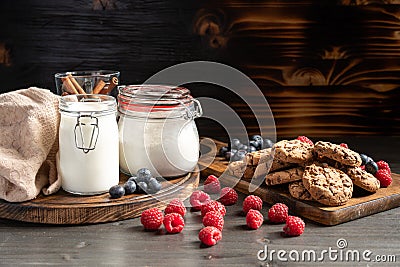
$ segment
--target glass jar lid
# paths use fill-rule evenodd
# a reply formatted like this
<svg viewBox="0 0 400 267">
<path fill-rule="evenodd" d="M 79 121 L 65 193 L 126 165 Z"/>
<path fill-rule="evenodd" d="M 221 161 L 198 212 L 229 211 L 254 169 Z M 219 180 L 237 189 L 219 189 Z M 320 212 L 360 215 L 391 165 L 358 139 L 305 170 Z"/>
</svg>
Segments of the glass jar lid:
<svg viewBox="0 0 400 267">
<path fill-rule="evenodd" d="M 191 96 L 190 92 L 187 88 L 167 85 L 135 85 L 119 86 L 118 103 L 118 111 L 125 115 L 141 117 L 156 118 L 171 118 L 182 117 L 193 118 L 200 117 L 202 113 L 201 107 L 198 101 Z"/>
<path fill-rule="evenodd" d="M 115 98 L 111 96 L 106 95 L 86 94 L 79 94 L 75 95 L 68 95 L 60 97 L 59 108 L 60 112 L 72 116 L 78 116 L 82 114 L 90 114 L 93 116 L 101 116 L 111 114 L 117 112 L 117 104 Z"/>
</svg>

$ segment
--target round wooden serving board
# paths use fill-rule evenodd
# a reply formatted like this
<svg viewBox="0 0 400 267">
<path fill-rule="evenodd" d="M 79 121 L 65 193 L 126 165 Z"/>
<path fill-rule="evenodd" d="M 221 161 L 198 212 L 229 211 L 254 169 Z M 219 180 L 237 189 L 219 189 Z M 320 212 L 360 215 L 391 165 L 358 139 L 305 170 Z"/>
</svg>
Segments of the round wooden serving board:
<svg viewBox="0 0 400 267">
<path fill-rule="evenodd" d="M 137 194 L 127 195 L 117 199 L 111 199 L 108 193 L 94 196 L 84 196 L 74 195 L 61 190 L 54 195 L 46 196 L 41 194 L 36 198 L 30 201 L 18 203 L 12 203 L 0 200 L 0 218 L 9 219 L 27 222 L 51 224 L 84 224 L 110 222 L 138 217 L 147 208 L 157 207 L 163 210 L 171 199 L 176 198 L 183 200 L 189 197 L 194 190 L 198 187 L 200 176 L 198 168 L 193 172 L 180 178 L 163 182 L 163 187 L 158 193 L 153 195 Z M 122 173 L 120 179 L 120 184 L 124 183 L 128 177 Z"/>
</svg>

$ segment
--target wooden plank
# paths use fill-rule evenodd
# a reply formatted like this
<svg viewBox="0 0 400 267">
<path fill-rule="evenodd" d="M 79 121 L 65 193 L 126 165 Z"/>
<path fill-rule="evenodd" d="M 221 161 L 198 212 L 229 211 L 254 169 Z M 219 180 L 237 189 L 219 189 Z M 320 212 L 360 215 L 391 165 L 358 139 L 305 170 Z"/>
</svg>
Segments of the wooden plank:
<svg viewBox="0 0 400 267">
<path fill-rule="evenodd" d="M 346 222 L 400 206 L 400 175 L 392 172 L 393 183 L 387 188 L 381 188 L 376 193 L 372 194 L 359 190 L 355 189 L 352 197 L 346 205 L 334 207 L 328 207 L 313 201 L 300 201 L 290 196 L 286 185 L 274 186 L 269 187 L 264 184 L 253 192 L 250 193 L 260 196 L 266 202 L 272 205 L 278 202 L 285 203 L 292 212 L 306 218 L 324 225 L 331 226 Z M 222 146 L 227 144 L 215 140 L 216 147 L 210 146 L 205 154 L 201 158 L 199 164 L 202 170 L 202 176 L 206 176 L 212 174 L 220 176 L 222 182 L 237 189 L 237 190 L 246 194 L 250 194 L 249 189 L 250 182 L 228 175 L 225 171 L 229 162 L 218 156 L 213 160 L 215 153 Z"/>
<path fill-rule="evenodd" d="M 49 196 L 39 195 L 37 198 L 30 201 L 18 203 L 12 203 L 0 200 L 0 218 L 28 222 L 51 224 L 83 224 L 109 222 L 128 219 L 140 216 L 143 210 L 154 207 L 164 209 L 168 202 L 174 198 L 186 199 L 198 186 L 200 177 L 198 169 L 182 178 L 165 181 L 162 188 L 158 193 L 153 195 L 137 194 L 127 195 L 117 199 L 111 199 L 108 193 L 94 196 L 80 196 L 67 193 L 61 190 L 55 194 Z M 127 178 L 125 175 L 121 174 L 120 184 L 124 183 Z"/>
</svg>

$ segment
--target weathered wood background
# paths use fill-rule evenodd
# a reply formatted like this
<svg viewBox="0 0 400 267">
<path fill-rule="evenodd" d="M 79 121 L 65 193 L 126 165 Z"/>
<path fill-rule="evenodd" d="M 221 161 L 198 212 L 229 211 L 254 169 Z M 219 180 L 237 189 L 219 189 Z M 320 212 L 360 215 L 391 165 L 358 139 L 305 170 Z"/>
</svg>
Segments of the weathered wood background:
<svg viewBox="0 0 400 267">
<path fill-rule="evenodd" d="M 262 90 L 269 103 L 275 118 L 278 137 L 294 136 L 300 134 L 316 136 L 371 135 L 400 135 L 399 97 L 400 75 L 400 1 L 357 0 L 327 1 L 247 1 L 200 1 L 154 0 L 150 1 L 100 0 L 59 1 L 41 0 L 13 1 L 1 0 L 0 5 L 0 91 L 4 92 L 33 85 L 54 89 L 53 74 L 61 71 L 91 69 L 117 69 L 121 71 L 121 81 L 126 84 L 141 83 L 159 70 L 178 63 L 196 60 L 209 60 L 225 63 L 240 70 L 253 79 Z M 222 100 L 230 105 L 245 119 L 252 116 L 249 110 L 226 90 L 208 85 L 187 85 L 195 96 L 208 95 Z M 220 137 L 225 132 L 217 124 L 204 120 L 199 120 L 200 133 Z M 258 129 L 252 120 L 246 120 L 249 133 L 256 133 Z"/>
</svg>

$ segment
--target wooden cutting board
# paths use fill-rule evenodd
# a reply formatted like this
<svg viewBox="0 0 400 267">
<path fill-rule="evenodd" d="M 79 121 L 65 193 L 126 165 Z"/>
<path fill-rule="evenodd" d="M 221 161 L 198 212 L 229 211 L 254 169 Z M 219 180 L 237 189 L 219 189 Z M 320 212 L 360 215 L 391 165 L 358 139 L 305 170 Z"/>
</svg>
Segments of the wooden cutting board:
<svg viewBox="0 0 400 267">
<path fill-rule="evenodd" d="M 199 170 L 197 167 L 195 171 L 181 178 L 167 181 L 162 183 L 163 187 L 158 193 L 153 195 L 137 194 L 127 195 L 117 199 L 111 199 L 108 193 L 92 196 L 84 196 L 74 195 L 61 190 L 54 195 L 46 196 L 41 194 L 34 200 L 18 203 L 12 203 L 0 200 L 0 218 L 9 219 L 27 222 L 51 224 L 84 224 L 108 222 L 122 220 L 137 217 L 146 209 L 156 207 L 164 209 L 169 201 L 175 198 L 186 199 L 198 187 L 200 176 Z M 120 179 L 120 184 L 124 183 L 128 178 L 126 175 L 121 174 Z"/>
<path fill-rule="evenodd" d="M 322 224 L 330 226 L 353 220 L 400 206 L 400 175 L 392 173 L 393 183 L 387 188 L 380 188 L 377 193 L 372 194 L 360 189 L 354 189 L 353 196 L 346 205 L 337 207 L 328 207 L 318 203 L 310 201 L 300 201 L 290 196 L 286 185 L 267 187 L 264 183 L 258 189 L 251 193 L 260 197 L 266 202 L 270 204 L 281 202 L 286 204 L 291 212 L 300 216 Z M 225 146 L 227 144 L 214 140 L 216 147 L 210 142 L 202 142 L 202 147 L 203 154 L 200 160 L 199 165 L 202 170 L 201 173 L 203 177 L 212 174 L 220 176 L 221 182 L 233 187 L 239 191 L 249 195 L 249 182 L 241 180 L 239 178 L 231 176 L 224 172 L 228 166 L 228 162 L 222 157 L 214 157 L 221 146 Z"/>
</svg>

